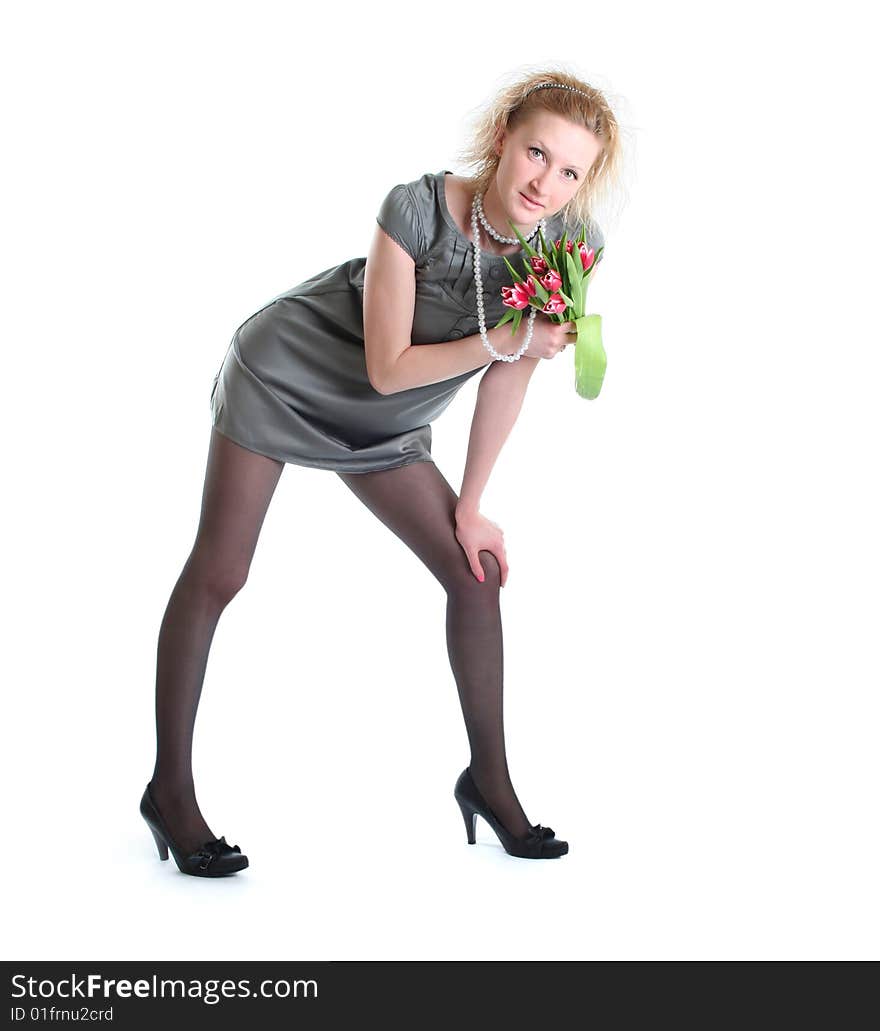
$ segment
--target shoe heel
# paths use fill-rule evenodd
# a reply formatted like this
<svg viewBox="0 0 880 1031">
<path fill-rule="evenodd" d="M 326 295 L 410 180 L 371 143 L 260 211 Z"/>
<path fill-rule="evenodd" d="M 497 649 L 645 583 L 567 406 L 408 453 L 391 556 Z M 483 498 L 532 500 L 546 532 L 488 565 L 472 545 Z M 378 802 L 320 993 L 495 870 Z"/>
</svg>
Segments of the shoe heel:
<svg viewBox="0 0 880 1031">
<path fill-rule="evenodd" d="M 457 799 L 458 804 L 464 819 L 467 835 L 467 840 L 469 844 L 475 844 L 475 832 L 476 812 Z"/>
<path fill-rule="evenodd" d="M 568 843 L 556 838 L 553 829 L 539 824 L 531 825 L 527 834 L 516 838 L 503 826 L 482 795 L 473 780 L 468 766 L 459 776 L 454 789 L 454 795 L 464 818 L 469 844 L 475 844 L 475 824 L 477 815 L 481 816 L 493 830 L 507 854 L 521 858 L 540 859 L 555 858 L 568 853 Z"/>
<path fill-rule="evenodd" d="M 150 826 L 150 830 L 155 841 L 159 854 L 160 860 L 168 860 L 169 854 L 168 847 L 163 838 Z"/>
<path fill-rule="evenodd" d="M 242 853 L 238 845 L 230 845 L 223 837 L 205 842 L 197 851 L 187 855 L 175 841 L 155 804 L 148 782 L 140 803 L 140 812 L 151 832 L 161 860 L 168 860 L 170 853 L 181 873 L 206 877 L 220 877 L 249 867 L 248 857 Z"/>
</svg>

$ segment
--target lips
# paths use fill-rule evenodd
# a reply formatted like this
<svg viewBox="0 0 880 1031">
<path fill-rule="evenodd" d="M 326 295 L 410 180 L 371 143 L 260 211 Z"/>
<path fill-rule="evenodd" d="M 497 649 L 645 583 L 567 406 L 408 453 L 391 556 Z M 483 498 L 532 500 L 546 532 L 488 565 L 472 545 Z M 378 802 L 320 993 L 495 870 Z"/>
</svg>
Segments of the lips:
<svg viewBox="0 0 880 1031">
<path fill-rule="evenodd" d="M 541 206 L 539 202 L 532 200 L 529 196 L 524 194 L 520 192 L 520 196 L 524 199 L 528 207 L 540 208 Z"/>
</svg>

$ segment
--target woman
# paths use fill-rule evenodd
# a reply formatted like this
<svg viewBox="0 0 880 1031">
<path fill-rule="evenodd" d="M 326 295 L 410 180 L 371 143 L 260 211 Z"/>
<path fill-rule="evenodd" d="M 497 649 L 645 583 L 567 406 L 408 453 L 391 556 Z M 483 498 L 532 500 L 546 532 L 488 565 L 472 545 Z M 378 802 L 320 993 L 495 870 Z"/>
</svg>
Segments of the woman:
<svg viewBox="0 0 880 1031">
<path fill-rule="evenodd" d="M 602 94 L 569 73 L 532 74 L 501 92 L 478 127 L 469 156 L 479 169 L 471 179 L 440 171 L 394 187 L 382 202 L 368 258 L 355 258 L 315 276 L 266 304 L 236 330 L 210 395 L 213 425 L 199 527 L 192 551 L 171 596 L 159 635 L 156 695 L 157 759 L 140 805 L 163 860 L 170 848 L 182 873 L 214 877 L 247 867 L 248 857 L 211 832 L 196 801 L 191 764 L 193 728 L 210 645 L 221 612 L 245 582 L 266 512 L 285 463 L 332 470 L 420 558 L 447 591 L 446 642 L 469 738 L 471 759 L 453 789 L 472 844 L 477 813 L 488 822 L 509 854 L 526 858 L 555 858 L 569 850 L 550 828 L 530 823 L 513 789 L 506 760 L 502 713 L 502 630 L 498 597 L 508 575 L 502 530 L 479 512 L 479 500 L 497 456 L 518 414 L 529 379 L 540 360 L 554 357 L 574 340 L 572 323 L 557 324 L 541 314 L 523 320 L 516 334 L 495 325 L 504 313 L 500 287 L 511 282 L 503 257 L 521 269 L 521 249 L 510 223 L 538 250 L 540 224 L 546 240 L 559 239 L 567 226 L 587 222 L 592 250 L 601 257 L 602 235 L 589 216 L 590 202 L 618 159 L 618 126 Z M 460 497 L 431 460 L 431 425 L 470 376 L 488 366 L 480 385 Z"/>
</svg>

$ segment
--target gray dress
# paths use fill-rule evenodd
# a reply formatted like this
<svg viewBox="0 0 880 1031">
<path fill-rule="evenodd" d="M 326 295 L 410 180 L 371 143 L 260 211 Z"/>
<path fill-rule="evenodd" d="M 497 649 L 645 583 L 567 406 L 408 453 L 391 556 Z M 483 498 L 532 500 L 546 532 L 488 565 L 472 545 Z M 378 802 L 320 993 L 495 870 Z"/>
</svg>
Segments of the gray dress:
<svg viewBox="0 0 880 1031">
<path fill-rule="evenodd" d="M 440 382 L 382 396 L 372 387 L 367 376 L 363 328 L 363 287 L 366 258 L 359 256 L 320 273 L 272 299 L 237 328 L 212 386 L 211 401 L 212 423 L 220 433 L 250 450 L 291 464 L 351 473 L 383 470 L 431 459 L 432 423 L 444 410 L 464 383 L 493 360 L 487 351 L 485 365 Z M 447 209 L 444 170 L 392 188 L 382 203 L 377 218 L 379 224 L 415 261 L 416 297 L 411 339 L 414 346 L 454 340 L 479 332 L 470 240 L 461 233 Z M 502 256 L 481 252 L 486 326 L 493 327 L 506 311 L 499 288 L 512 282 Z M 561 214 L 547 221 L 546 240 L 560 238 L 563 228 Z M 600 228 L 595 225 L 590 245 L 597 249 L 603 243 Z M 507 256 L 513 268 L 522 269 L 522 257 L 516 254 Z"/>
</svg>

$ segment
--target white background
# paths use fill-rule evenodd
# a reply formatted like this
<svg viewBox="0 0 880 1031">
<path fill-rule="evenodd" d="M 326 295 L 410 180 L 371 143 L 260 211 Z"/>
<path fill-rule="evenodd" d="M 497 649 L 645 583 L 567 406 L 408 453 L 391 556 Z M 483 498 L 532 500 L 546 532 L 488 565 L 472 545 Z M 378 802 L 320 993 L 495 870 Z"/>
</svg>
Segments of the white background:
<svg viewBox="0 0 880 1031">
<path fill-rule="evenodd" d="M 878 514 L 877 183 L 874 50 L 859 4 L 744 3 L 723 11 L 697 3 L 566 5 L 541 25 L 534 4 L 511 0 L 474 14 L 473 3 L 298 6 L 280 3 L 32 4 L 2 16 L 4 435 L 7 468 L 4 771 L 4 957 L 19 959 L 549 959 L 877 959 Z M 209 390 L 235 327 L 270 298 L 320 270 L 367 252 L 379 203 L 391 186 L 457 164 L 469 114 L 520 68 L 560 61 L 607 92 L 628 136 L 628 200 L 603 222 L 607 251 L 590 298 L 602 317 L 608 369 L 600 398 L 588 403 L 573 390 L 573 351 L 540 367 L 484 495 L 482 511 L 504 528 L 511 574 L 503 593 L 507 757 L 529 819 L 553 826 L 572 850 L 557 863 L 513 860 L 480 820 L 477 847 L 468 847 L 452 784 L 469 757 L 445 643 L 445 594 L 426 569 L 330 472 L 286 466 L 265 522 L 248 583 L 218 623 L 196 727 L 195 770 L 200 805 L 212 829 L 249 853 L 248 871 L 220 881 L 184 877 L 158 857 L 137 805 L 153 767 L 155 647 L 164 608 L 195 537 L 210 429 Z M 478 375 L 434 426 L 434 459 L 458 490 Z"/>
</svg>

